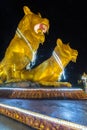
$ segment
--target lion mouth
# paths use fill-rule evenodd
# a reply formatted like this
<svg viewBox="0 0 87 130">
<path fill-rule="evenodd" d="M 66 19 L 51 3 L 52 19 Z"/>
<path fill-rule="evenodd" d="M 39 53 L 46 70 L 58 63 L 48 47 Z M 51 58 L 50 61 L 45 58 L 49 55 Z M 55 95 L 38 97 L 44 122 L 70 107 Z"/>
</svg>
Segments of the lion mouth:
<svg viewBox="0 0 87 130">
<path fill-rule="evenodd" d="M 38 34 L 42 34 L 42 35 L 47 32 L 48 32 L 48 28 L 47 25 L 46 25 L 42 23 L 38 24 L 37 23 L 34 27 L 34 31 Z"/>
</svg>

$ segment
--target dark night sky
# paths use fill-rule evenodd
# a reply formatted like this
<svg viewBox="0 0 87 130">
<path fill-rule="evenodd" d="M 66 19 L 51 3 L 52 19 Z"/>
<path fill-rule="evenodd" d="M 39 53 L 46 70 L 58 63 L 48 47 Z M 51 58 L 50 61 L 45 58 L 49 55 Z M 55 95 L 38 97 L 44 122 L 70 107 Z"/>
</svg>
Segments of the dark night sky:
<svg viewBox="0 0 87 130">
<path fill-rule="evenodd" d="M 25 5 L 27 5 L 31 10 L 32 11 L 36 13 L 40 12 L 42 16 L 48 18 L 50 21 L 50 28 L 49 33 L 43 46 L 40 45 L 38 52 L 38 59 L 36 64 L 38 64 L 49 57 L 52 51 L 56 44 L 56 40 L 57 38 L 61 38 L 63 41 L 63 42 L 67 43 L 69 42 L 71 47 L 74 49 L 77 49 L 79 53 L 77 60 L 77 62 L 75 63 L 70 62 L 70 63 L 66 68 L 66 80 L 72 81 L 71 82 L 72 84 L 77 82 L 76 81 L 79 79 L 83 72 L 86 72 L 87 74 L 87 61 L 86 56 L 87 58 L 86 52 L 87 48 L 86 46 L 87 42 L 86 37 L 87 39 L 87 31 L 86 27 L 87 25 L 86 2 L 85 0 L 81 1 L 77 0 L 4 0 L 0 2 L 0 59 L 2 59 L 4 55 L 6 48 L 9 44 L 10 41 L 14 35 L 15 31 L 20 20 L 23 16 L 23 11 L 22 7 Z"/>
</svg>

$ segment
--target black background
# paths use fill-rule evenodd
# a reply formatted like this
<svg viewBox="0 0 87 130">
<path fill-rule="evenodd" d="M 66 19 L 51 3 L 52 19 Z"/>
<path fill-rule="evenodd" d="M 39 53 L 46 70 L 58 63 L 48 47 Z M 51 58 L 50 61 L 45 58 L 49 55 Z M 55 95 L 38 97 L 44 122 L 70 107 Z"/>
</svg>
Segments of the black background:
<svg viewBox="0 0 87 130">
<path fill-rule="evenodd" d="M 80 79 L 83 72 L 86 72 L 87 74 L 87 56 L 86 52 L 87 48 L 86 46 L 87 42 L 86 38 L 87 38 L 87 26 L 86 1 L 72 0 L 2 0 L 4 1 L 0 1 L 0 60 L 3 58 L 5 51 L 10 42 L 10 41 L 13 37 L 15 33 L 15 31 L 19 22 L 23 16 L 24 15 L 23 10 L 23 6 L 26 5 L 30 8 L 32 12 L 36 13 L 40 12 L 42 16 L 48 18 L 50 21 L 50 28 L 49 33 L 46 37 L 46 40 L 43 46 L 41 44 L 38 50 L 38 54 L 36 64 L 37 65 L 39 64 L 46 59 L 49 58 L 52 53 L 52 51 L 56 44 L 56 40 L 57 38 L 61 38 L 63 41 L 63 42 L 67 43 L 69 42 L 71 47 L 74 49 L 77 49 L 79 54 L 77 60 L 77 62 L 75 63 L 70 62 L 66 68 L 65 71 L 66 76 L 66 80 L 71 82 L 72 84 L 76 84 L 78 79 Z"/>
</svg>

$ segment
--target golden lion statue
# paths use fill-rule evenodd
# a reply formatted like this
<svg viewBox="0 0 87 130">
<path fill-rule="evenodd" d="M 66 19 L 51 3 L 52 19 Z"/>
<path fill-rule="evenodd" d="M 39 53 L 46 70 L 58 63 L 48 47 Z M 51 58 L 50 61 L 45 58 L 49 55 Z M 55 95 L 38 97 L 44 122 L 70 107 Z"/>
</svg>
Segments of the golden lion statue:
<svg viewBox="0 0 87 130">
<path fill-rule="evenodd" d="M 62 40 L 61 39 L 57 39 L 57 43 L 56 47 L 55 47 L 51 57 L 36 67 L 30 70 L 22 72 L 21 78 L 24 80 L 28 80 L 40 83 L 41 84 L 47 86 L 53 86 L 57 87 L 57 86 L 59 87 L 64 86 L 71 87 L 71 83 L 67 82 L 60 82 L 58 81 L 60 77 L 60 76 L 64 69 L 70 61 L 75 62 L 76 62 L 77 57 L 78 55 L 78 51 L 73 49 L 68 45 L 70 44 L 63 44 Z"/>
<path fill-rule="evenodd" d="M 28 68 L 29 68 L 30 63 L 35 61 L 35 55 L 39 46 L 40 43 L 44 43 L 45 39 L 45 33 L 48 32 L 49 28 L 49 20 L 45 18 L 42 18 L 40 14 L 34 14 L 32 11 L 31 13 L 30 9 L 26 6 L 23 7 L 24 12 L 24 16 L 19 23 L 16 31 L 15 35 L 11 41 L 7 49 L 4 57 L 0 63 L 0 81 L 1 83 L 6 82 L 14 81 L 20 79 L 20 73 L 23 69 Z"/>
</svg>

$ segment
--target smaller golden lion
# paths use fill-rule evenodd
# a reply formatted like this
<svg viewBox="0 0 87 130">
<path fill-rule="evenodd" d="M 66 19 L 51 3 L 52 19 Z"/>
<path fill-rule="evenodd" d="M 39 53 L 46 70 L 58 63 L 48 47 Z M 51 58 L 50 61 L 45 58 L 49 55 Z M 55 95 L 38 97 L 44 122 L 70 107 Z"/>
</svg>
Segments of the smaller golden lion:
<svg viewBox="0 0 87 130">
<path fill-rule="evenodd" d="M 48 59 L 33 69 L 31 70 L 22 72 L 22 79 L 24 80 L 28 80 L 40 83 L 41 84 L 47 86 L 53 86 L 58 87 L 65 86 L 70 87 L 72 86 L 71 83 L 67 82 L 60 82 L 58 81 L 60 77 L 60 76 L 64 69 L 70 61 L 75 62 L 76 62 L 77 57 L 78 55 L 78 51 L 73 49 L 68 45 L 70 44 L 64 44 L 61 39 L 57 39 L 57 44 L 55 48 L 54 49 L 52 56 Z"/>
<path fill-rule="evenodd" d="M 35 59 L 35 55 L 39 46 L 40 43 L 44 43 L 45 39 L 45 33 L 48 32 L 49 28 L 49 20 L 45 18 L 42 18 L 40 14 L 36 14 L 32 12 L 31 11 L 27 6 L 24 6 L 23 8 L 24 12 L 24 16 L 19 23 L 17 28 L 15 36 L 14 36 L 9 45 L 5 53 L 5 55 L 1 62 L 0 63 L 0 82 L 2 83 L 6 81 L 7 82 L 18 80 L 21 78 L 20 75 L 21 71 L 26 68 L 29 68 L 30 63 L 34 61 Z"/>
</svg>

